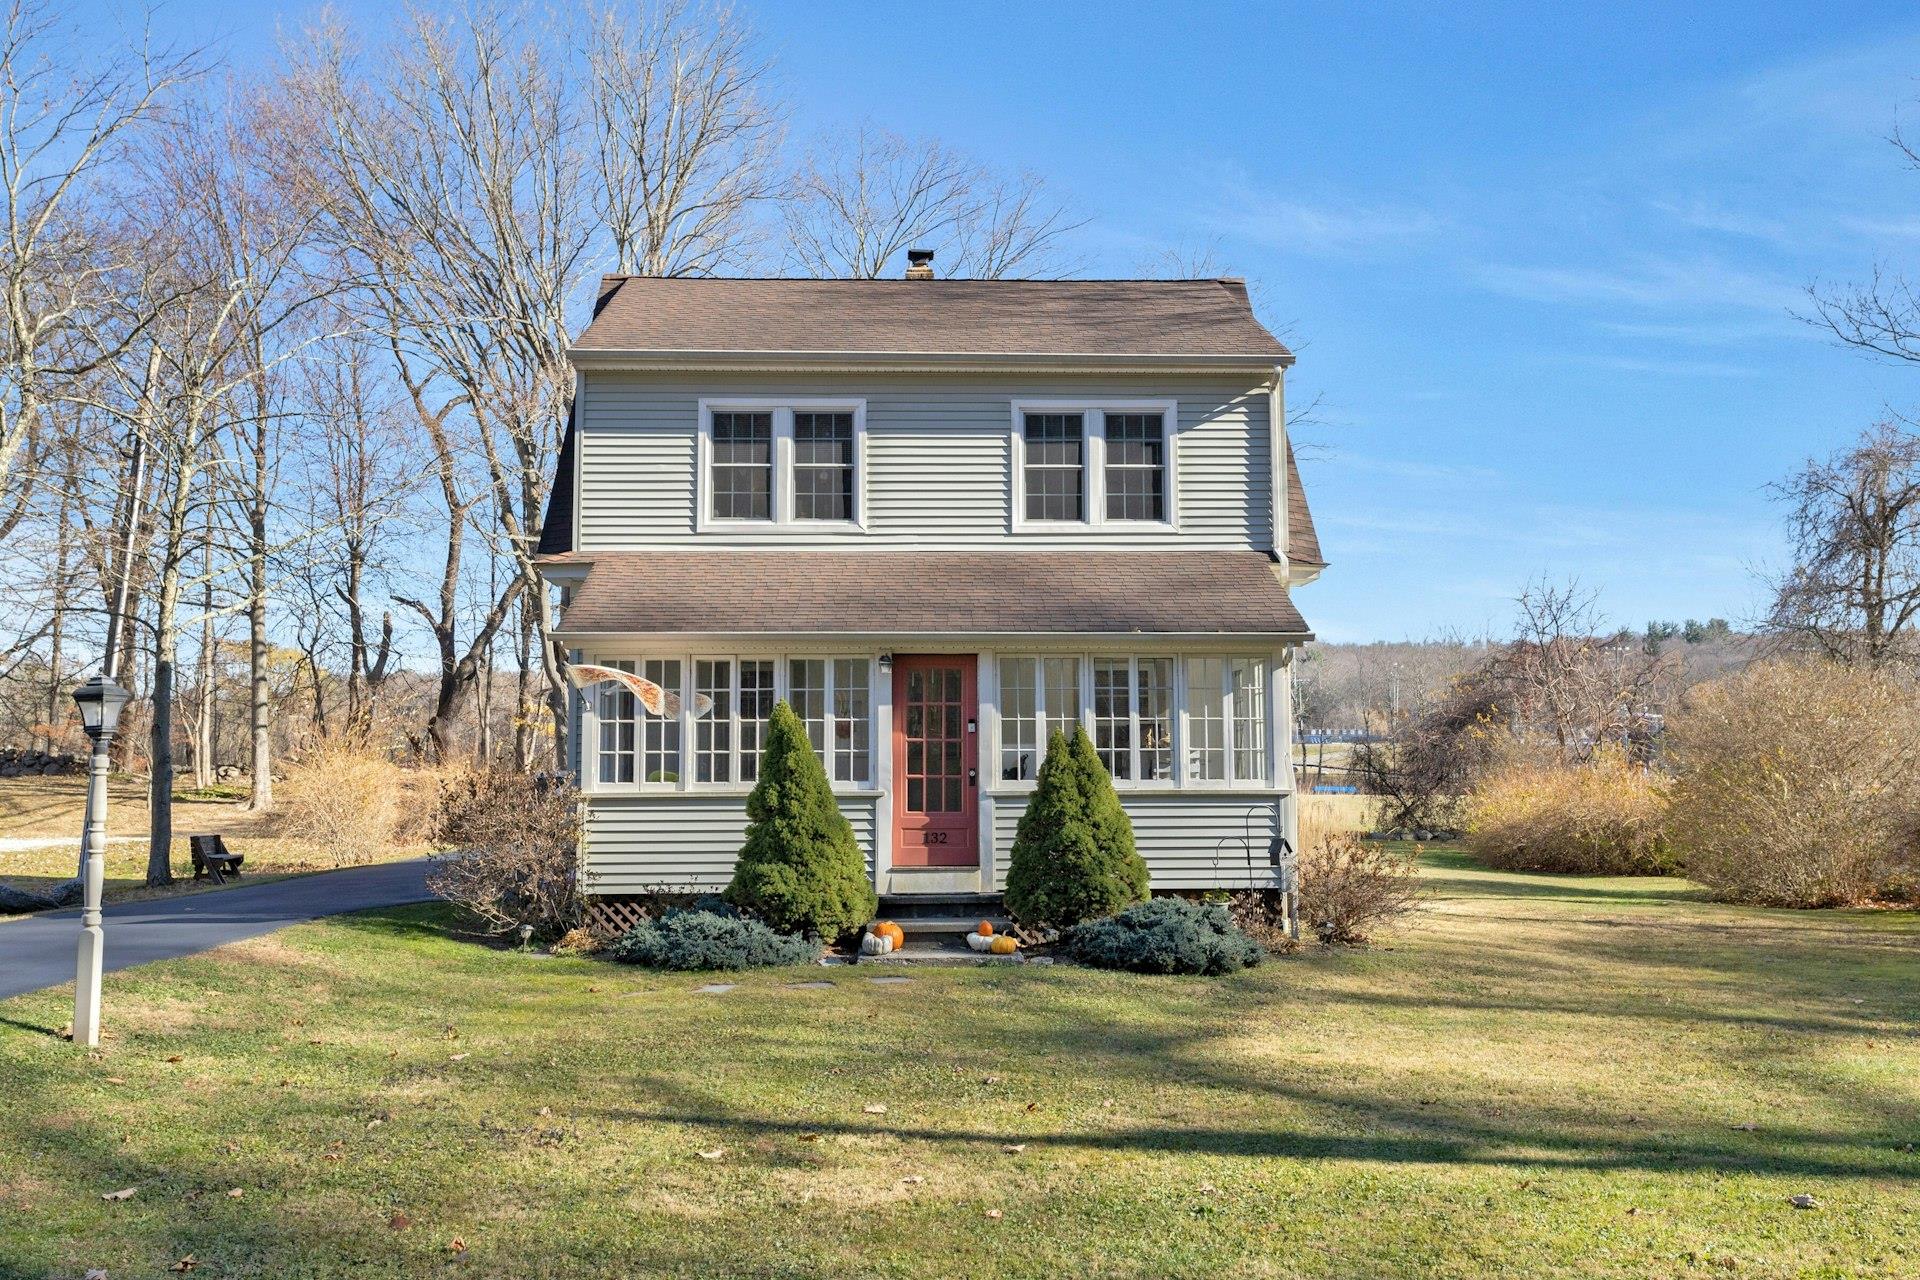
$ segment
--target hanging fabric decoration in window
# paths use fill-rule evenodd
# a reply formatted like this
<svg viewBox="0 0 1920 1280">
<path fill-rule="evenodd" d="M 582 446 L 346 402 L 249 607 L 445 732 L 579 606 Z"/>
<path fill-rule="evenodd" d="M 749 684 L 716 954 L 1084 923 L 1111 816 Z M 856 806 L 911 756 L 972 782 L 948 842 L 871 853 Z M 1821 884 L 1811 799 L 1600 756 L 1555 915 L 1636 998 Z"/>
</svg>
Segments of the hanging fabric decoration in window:
<svg viewBox="0 0 1920 1280">
<path fill-rule="evenodd" d="M 610 682 L 622 686 L 634 695 L 639 704 L 648 714 L 658 717 L 679 717 L 683 703 L 679 694 L 637 674 L 595 664 L 568 664 L 567 671 L 568 679 L 576 689 L 584 690 L 598 684 Z M 694 698 L 693 713 L 696 718 L 707 716 L 713 707 L 713 700 L 702 693 Z"/>
</svg>

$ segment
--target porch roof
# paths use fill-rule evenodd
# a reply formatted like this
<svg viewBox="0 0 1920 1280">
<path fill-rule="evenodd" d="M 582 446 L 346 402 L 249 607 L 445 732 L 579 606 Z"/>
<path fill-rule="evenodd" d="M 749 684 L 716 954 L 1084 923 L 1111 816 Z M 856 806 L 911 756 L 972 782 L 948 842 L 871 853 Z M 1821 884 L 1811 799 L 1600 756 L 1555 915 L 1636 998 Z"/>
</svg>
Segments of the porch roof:
<svg viewBox="0 0 1920 1280">
<path fill-rule="evenodd" d="M 548 567 L 586 568 L 561 619 L 560 632 L 569 638 L 630 634 L 1045 635 L 1224 635 L 1311 639 L 1310 632 L 1267 554 L 1255 551 L 1034 551 L 1026 552 L 739 550 L 568 553 L 544 559 Z"/>
</svg>

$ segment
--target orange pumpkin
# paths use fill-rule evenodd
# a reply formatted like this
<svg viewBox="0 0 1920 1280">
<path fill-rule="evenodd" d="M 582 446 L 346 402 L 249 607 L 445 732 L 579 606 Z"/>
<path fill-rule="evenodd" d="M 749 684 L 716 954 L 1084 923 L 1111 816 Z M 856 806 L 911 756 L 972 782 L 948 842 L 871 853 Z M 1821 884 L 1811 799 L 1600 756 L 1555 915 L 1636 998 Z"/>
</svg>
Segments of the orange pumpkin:
<svg viewBox="0 0 1920 1280">
<path fill-rule="evenodd" d="M 990 953 L 996 955 L 1010 955 L 1015 953 L 1018 947 L 1017 941 L 1009 936 L 1002 935 L 994 938 L 990 946 Z"/>
<path fill-rule="evenodd" d="M 994 927 L 991 921 L 985 920 L 981 920 L 976 928 L 976 932 L 983 936 L 991 937 L 994 933 Z"/>
<path fill-rule="evenodd" d="M 904 946 L 904 933 L 900 925 L 891 921 L 884 921 L 875 926 L 874 931 L 890 938 L 897 950 Z"/>
</svg>

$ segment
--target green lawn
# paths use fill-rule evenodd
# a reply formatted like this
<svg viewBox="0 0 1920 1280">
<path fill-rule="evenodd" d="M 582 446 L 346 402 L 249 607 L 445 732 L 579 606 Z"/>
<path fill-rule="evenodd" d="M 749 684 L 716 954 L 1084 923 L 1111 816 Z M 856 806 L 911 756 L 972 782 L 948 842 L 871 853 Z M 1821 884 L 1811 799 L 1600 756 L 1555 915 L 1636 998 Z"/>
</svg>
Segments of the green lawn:
<svg viewBox="0 0 1920 1280">
<path fill-rule="evenodd" d="M 1436 899 L 1420 918 L 1376 950 L 1286 957 L 1231 981 L 1167 980 L 1040 967 L 920 971 L 909 986 L 873 986 L 865 970 L 759 972 L 726 995 L 696 994 L 700 980 L 486 950 L 447 937 L 443 914 L 427 907 L 315 924 L 211 955 L 108 977 L 107 1048 L 96 1060 L 47 1033 L 70 1016 L 65 991 L 0 1003 L 0 1275 L 147 1277 L 191 1253 L 201 1276 L 1418 1276 L 1920 1276 L 1920 1049 L 1920 915 L 1776 912 L 1719 908 L 1676 883 L 1494 875 L 1443 853 L 1428 871 Z M 830 991 L 787 986 L 826 975 Z"/>
</svg>

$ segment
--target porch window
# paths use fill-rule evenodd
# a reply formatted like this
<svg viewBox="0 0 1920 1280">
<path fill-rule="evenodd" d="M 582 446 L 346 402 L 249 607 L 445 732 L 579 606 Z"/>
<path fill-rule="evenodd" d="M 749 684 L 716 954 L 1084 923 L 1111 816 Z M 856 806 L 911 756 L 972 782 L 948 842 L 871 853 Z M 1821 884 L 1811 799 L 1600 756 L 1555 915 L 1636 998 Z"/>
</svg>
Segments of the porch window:
<svg viewBox="0 0 1920 1280">
<path fill-rule="evenodd" d="M 1094 746 L 1111 777 L 1119 782 L 1132 778 L 1132 708 L 1131 665 L 1128 659 L 1099 659 L 1093 663 L 1093 698 Z"/>
<path fill-rule="evenodd" d="M 1007 781 L 1028 781 L 1036 777 L 1054 731 L 1069 733 L 1080 720 L 1080 665 L 1077 657 L 1002 656 L 999 660 L 999 722 L 1000 778 Z"/>
<path fill-rule="evenodd" d="M 789 664 L 789 702 L 806 727 L 810 742 L 832 781 L 861 785 L 868 784 L 871 774 L 870 661 L 865 658 L 793 658 Z"/>
<path fill-rule="evenodd" d="M 1038 672 L 1039 658 L 1009 658 L 1001 659 L 999 666 L 999 723 L 1000 775 L 1003 780 L 1029 780 L 1035 777 L 1043 744 L 1039 731 L 1039 697 Z"/>
<path fill-rule="evenodd" d="M 598 726 L 598 778 L 601 783 L 630 783 L 634 781 L 636 761 L 636 727 L 637 703 L 633 694 L 619 684 L 605 683 L 596 687 L 596 719 Z M 613 661 L 605 664 L 615 669 L 631 673 L 635 669 L 632 661 Z"/>
<path fill-rule="evenodd" d="M 1222 657 L 1187 659 L 1188 705 L 1188 778 L 1193 781 L 1224 782 L 1228 780 L 1227 733 L 1226 661 Z"/>
<path fill-rule="evenodd" d="M 1187 659 L 1187 778 L 1193 782 L 1258 785 L 1268 783 L 1270 773 L 1266 737 L 1266 661 L 1255 657 L 1208 657 Z"/>
<path fill-rule="evenodd" d="M 715 412 L 712 417 L 711 505 L 713 517 L 718 520 L 771 520 L 772 514 L 774 444 L 771 412 Z"/>
<path fill-rule="evenodd" d="M 775 662 L 771 659 L 744 659 L 739 662 L 739 776 L 744 783 L 757 780 L 760 755 L 764 745 L 765 723 L 775 706 Z"/>
<path fill-rule="evenodd" d="M 1234 779 L 1243 782 L 1265 782 L 1270 773 L 1267 757 L 1265 715 L 1266 663 L 1256 658 L 1234 658 L 1230 665 L 1230 686 L 1233 722 Z"/>
<path fill-rule="evenodd" d="M 694 693 L 712 700 L 711 710 L 694 721 L 695 735 L 693 780 L 697 783 L 724 783 L 732 780 L 735 718 L 734 663 L 729 659 L 699 659 L 694 662 Z"/>
<path fill-rule="evenodd" d="M 680 778 L 682 737 L 680 720 L 676 717 L 659 717 L 648 715 L 641 718 L 642 758 L 642 782 L 676 784 Z M 682 662 L 678 659 L 648 659 L 641 664 L 640 675 L 664 688 L 677 693 L 682 689 Z M 630 663 L 625 669 L 632 670 Z"/>
</svg>

